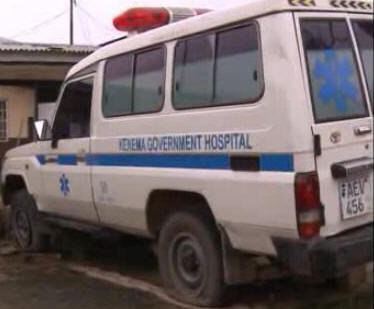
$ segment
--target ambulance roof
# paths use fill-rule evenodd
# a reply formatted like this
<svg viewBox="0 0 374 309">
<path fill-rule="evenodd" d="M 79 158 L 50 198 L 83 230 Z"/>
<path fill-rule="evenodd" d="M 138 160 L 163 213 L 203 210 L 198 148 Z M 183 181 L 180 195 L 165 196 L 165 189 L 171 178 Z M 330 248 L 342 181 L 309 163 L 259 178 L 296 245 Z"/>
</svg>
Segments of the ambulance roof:
<svg viewBox="0 0 374 309">
<path fill-rule="evenodd" d="M 359 13 L 373 14 L 373 2 L 368 0 L 355 1 L 335 0 L 248 0 L 248 3 L 227 9 L 222 10 L 218 10 L 161 27 L 138 35 L 134 35 L 101 48 L 74 66 L 67 75 L 67 79 L 71 78 L 77 73 L 98 62 L 113 56 L 131 51 L 140 49 L 174 40 L 178 38 L 190 35 L 218 27 L 224 24 L 228 24 L 256 17 L 284 11 L 318 11 Z"/>
</svg>

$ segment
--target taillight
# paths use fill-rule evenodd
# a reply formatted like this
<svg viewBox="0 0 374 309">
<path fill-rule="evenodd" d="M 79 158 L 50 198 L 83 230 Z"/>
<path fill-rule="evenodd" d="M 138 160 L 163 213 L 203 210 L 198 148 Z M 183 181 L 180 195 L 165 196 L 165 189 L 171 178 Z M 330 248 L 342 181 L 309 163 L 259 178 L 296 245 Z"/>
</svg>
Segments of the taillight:
<svg viewBox="0 0 374 309">
<path fill-rule="evenodd" d="M 299 233 L 302 238 L 309 239 L 314 237 L 319 236 L 321 226 L 323 221 L 323 217 L 322 206 L 320 199 L 320 195 L 318 175 L 314 172 L 310 173 L 302 173 L 296 175 L 295 184 L 295 192 L 297 216 Z"/>
</svg>

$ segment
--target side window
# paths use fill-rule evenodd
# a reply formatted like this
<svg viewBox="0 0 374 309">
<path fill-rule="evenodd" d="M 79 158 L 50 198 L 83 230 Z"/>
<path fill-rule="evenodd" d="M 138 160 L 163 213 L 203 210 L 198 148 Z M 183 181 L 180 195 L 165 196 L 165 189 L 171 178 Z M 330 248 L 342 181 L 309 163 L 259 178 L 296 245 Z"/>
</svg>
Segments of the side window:
<svg viewBox="0 0 374 309">
<path fill-rule="evenodd" d="M 111 117 L 154 112 L 160 111 L 163 102 L 164 86 L 165 50 L 162 48 L 155 49 L 135 54 L 128 54 L 115 57 L 108 60 L 106 64 L 104 76 L 104 87 L 102 111 L 105 117 Z"/>
<path fill-rule="evenodd" d="M 92 99 L 93 83 L 93 78 L 86 79 L 70 83 L 66 86 L 54 121 L 53 134 L 56 138 L 61 139 L 83 138 L 90 136 L 91 103 Z"/>
<path fill-rule="evenodd" d="M 174 88 L 174 103 L 177 108 L 185 108 L 209 105 L 212 99 L 213 91 L 214 54 L 214 41 L 215 39 L 213 35 L 200 37 L 187 40 L 178 44 L 176 50 L 176 54 L 174 80 L 175 83 Z"/>
<path fill-rule="evenodd" d="M 261 57 L 257 29 L 255 24 L 245 26 L 241 26 L 233 29 L 220 31 L 214 34 L 205 35 L 201 37 L 188 39 L 178 43 L 176 49 L 174 75 L 174 91 L 173 100 L 175 108 L 179 109 L 204 107 L 253 102 L 261 96 L 264 86 Z"/>
<path fill-rule="evenodd" d="M 103 111 L 105 116 L 110 117 L 130 114 L 132 109 L 132 82 L 133 60 L 133 55 L 122 55 L 108 60 L 105 70 L 105 76 L 103 100 Z"/>
<path fill-rule="evenodd" d="M 215 98 L 215 104 L 223 104 L 233 102 L 253 101 L 261 95 L 263 88 L 263 84 L 260 55 L 257 36 L 256 27 L 253 25 L 223 32 L 217 34 L 217 52 Z"/>
<path fill-rule="evenodd" d="M 133 113 L 142 113 L 155 112 L 161 109 L 162 105 L 164 89 L 163 91 L 164 79 L 164 53 L 163 49 L 157 49 L 145 52 L 136 55 L 134 80 Z"/>
</svg>

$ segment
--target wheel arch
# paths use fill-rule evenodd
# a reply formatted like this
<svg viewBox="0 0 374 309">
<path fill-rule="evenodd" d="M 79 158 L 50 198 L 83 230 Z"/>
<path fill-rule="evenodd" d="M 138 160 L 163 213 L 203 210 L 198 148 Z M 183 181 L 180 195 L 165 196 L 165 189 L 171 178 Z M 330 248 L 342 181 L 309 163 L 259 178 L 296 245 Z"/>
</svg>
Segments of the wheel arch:
<svg viewBox="0 0 374 309">
<path fill-rule="evenodd" d="M 146 209 L 146 219 L 148 230 L 153 237 L 157 238 L 163 224 L 168 217 L 173 213 L 178 211 L 191 212 L 202 216 L 216 226 L 217 224 L 214 214 L 207 200 L 202 194 L 194 192 L 188 191 L 158 189 L 151 192 L 148 198 Z"/>
<path fill-rule="evenodd" d="M 25 178 L 24 175 L 20 174 L 13 173 L 5 176 L 5 180 L 3 185 L 2 188 L 2 196 L 4 205 L 9 205 L 10 203 L 12 194 L 22 189 L 25 189 L 30 193 L 29 187 Z"/>
</svg>

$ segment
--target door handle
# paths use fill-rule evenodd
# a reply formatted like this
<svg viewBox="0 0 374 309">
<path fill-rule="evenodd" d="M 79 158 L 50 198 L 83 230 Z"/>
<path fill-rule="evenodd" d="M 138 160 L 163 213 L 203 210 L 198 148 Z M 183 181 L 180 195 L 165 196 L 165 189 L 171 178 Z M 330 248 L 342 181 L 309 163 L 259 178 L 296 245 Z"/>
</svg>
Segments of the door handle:
<svg viewBox="0 0 374 309">
<path fill-rule="evenodd" d="M 46 164 L 51 163 L 57 163 L 58 159 L 58 156 L 56 155 L 46 155 L 45 158 L 45 162 Z"/>
<path fill-rule="evenodd" d="M 77 162 L 83 163 L 84 162 L 85 162 L 86 151 L 84 149 L 80 149 L 82 150 L 79 150 L 76 156 L 77 158 Z"/>
<path fill-rule="evenodd" d="M 354 129 L 354 133 L 358 136 L 360 136 L 368 134 L 372 132 L 372 128 L 369 126 L 359 126 L 361 127 L 357 127 Z"/>
</svg>

